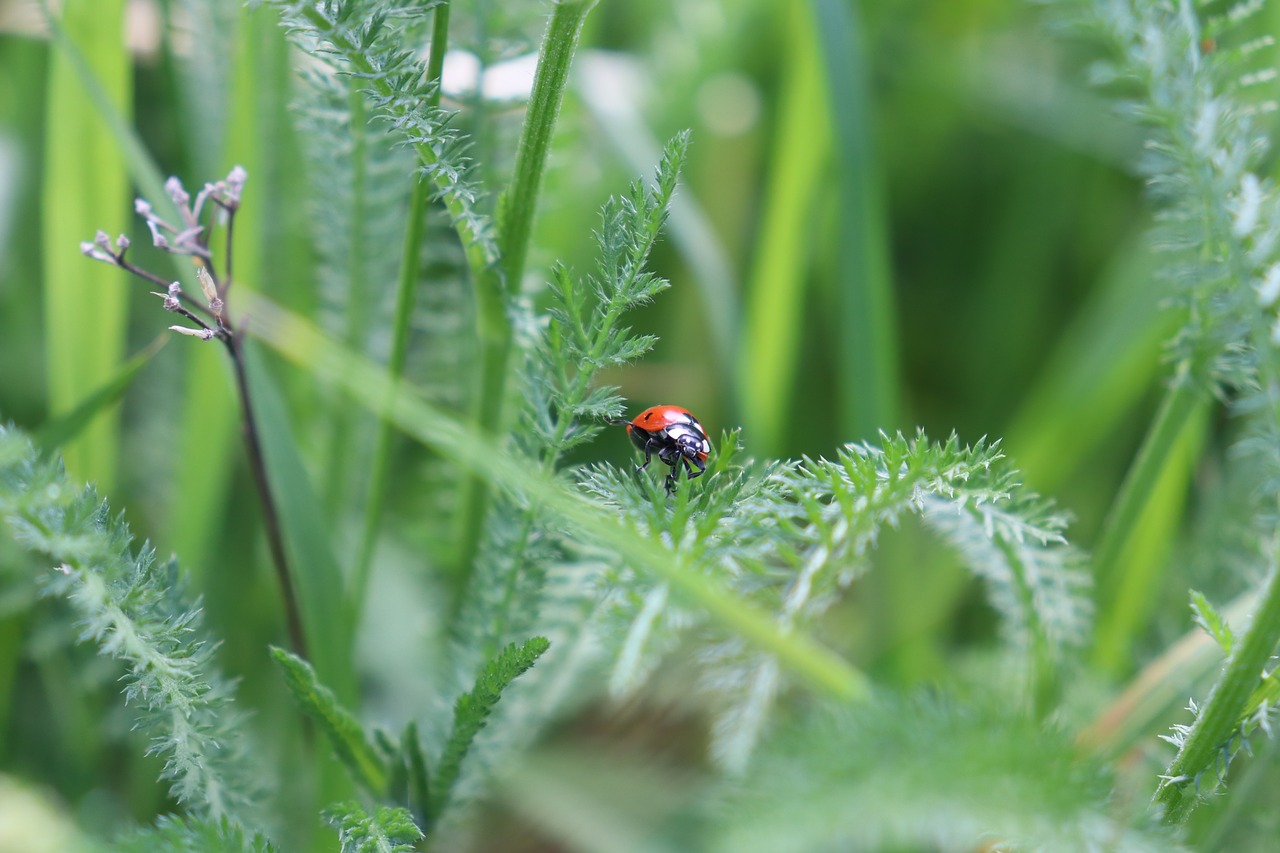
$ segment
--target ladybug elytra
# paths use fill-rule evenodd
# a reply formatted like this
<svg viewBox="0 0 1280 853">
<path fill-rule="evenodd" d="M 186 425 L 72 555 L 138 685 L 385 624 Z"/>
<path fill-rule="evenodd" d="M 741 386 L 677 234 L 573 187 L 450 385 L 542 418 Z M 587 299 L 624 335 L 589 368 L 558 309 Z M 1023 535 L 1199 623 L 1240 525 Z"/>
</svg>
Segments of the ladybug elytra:
<svg viewBox="0 0 1280 853">
<path fill-rule="evenodd" d="M 691 481 L 704 473 L 711 446 L 704 428 L 692 413 L 682 407 L 671 405 L 658 405 L 645 410 L 630 421 L 622 419 L 610 420 L 611 425 L 625 425 L 632 441 L 645 455 L 644 463 L 637 468 L 637 473 L 644 470 L 650 462 L 653 454 L 672 469 L 665 480 L 667 494 L 674 492 L 682 464 L 687 472 L 687 478 Z"/>
</svg>

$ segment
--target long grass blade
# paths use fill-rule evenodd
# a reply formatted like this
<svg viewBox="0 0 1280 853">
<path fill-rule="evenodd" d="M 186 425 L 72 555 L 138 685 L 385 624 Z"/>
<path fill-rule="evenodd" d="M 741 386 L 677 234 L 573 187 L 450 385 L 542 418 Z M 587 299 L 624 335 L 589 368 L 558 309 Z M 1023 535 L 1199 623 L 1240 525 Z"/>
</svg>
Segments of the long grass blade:
<svg viewBox="0 0 1280 853">
<path fill-rule="evenodd" d="M 46 422 L 35 435 L 36 442 L 44 451 L 53 450 L 74 439 L 83 432 L 96 417 L 118 403 L 142 369 L 169 339 L 170 335 L 166 333 L 153 341 L 147 348 L 130 358 L 115 375 L 66 414 Z"/>
<path fill-rule="evenodd" d="M 839 431 L 842 440 L 872 440 L 880 430 L 899 428 L 899 372 L 897 354 L 896 314 L 889 258 L 887 214 L 879 180 L 879 165 L 873 149 L 871 130 L 875 123 L 861 23 L 855 5 L 839 0 L 815 0 L 816 25 L 826 79 L 834 145 L 839 217 L 837 270 Z"/>
<path fill-rule="evenodd" d="M 119 234 L 128 210 L 126 176 L 122 152 L 94 101 L 111 104 L 118 115 L 128 111 L 131 86 L 131 60 L 121 39 L 102 36 L 122 32 L 125 0 L 75 0 L 65 5 L 61 26 L 54 29 L 58 49 L 53 55 L 47 94 L 47 115 L 42 227 L 42 249 L 45 278 L 45 342 L 50 411 L 65 413 L 113 377 L 125 346 L 128 295 L 114 271 L 104 265 L 87 264 L 76 248 L 106 224 Z M 109 491 L 113 487 L 117 465 L 119 426 L 117 414 L 107 413 L 64 449 L 69 470 Z"/>
<path fill-rule="evenodd" d="M 791 5 L 787 71 L 768 182 L 762 207 L 765 212 L 757 241 L 759 247 L 749 275 L 742 337 L 751 344 L 741 348 L 738 383 L 744 426 L 757 452 L 766 455 L 780 455 L 789 421 L 791 391 L 798 366 L 812 231 L 810 224 L 822 174 L 830 155 L 830 132 L 814 28 L 802 2 Z"/>
</svg>

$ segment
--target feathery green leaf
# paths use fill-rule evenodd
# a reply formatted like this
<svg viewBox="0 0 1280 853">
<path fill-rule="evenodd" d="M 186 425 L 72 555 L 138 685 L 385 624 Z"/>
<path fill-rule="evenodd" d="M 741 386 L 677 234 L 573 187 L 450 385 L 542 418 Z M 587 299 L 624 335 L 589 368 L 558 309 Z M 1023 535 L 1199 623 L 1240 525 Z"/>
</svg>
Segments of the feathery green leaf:
<svg viewBox="0 0 1280 853">
<path fill-rule="evenodd" d="M 1226 655 L 1230 656 L 1235 639 L 1230 626 L 1226 621 L 1209 602 L 1203 594 L 1195 590 L 1191 590 L 1191 607 L 1195 621 L 1205 630 L 1222 649 Z"/>
<path fill-rule="evenodd" d="M 245 826 L 256 826 L 260 784 L 247 747 L 243 718 L 233 709 L 231 685 L 218 673 L 212 654 L 216 647 L 203 632 L 201 604 L 188 596 L 174 560 L 159 564 L 151 547 L 133 550 L 131 532 L 120 516 L 113 517 L 92 488 L 74 489 L 57 459 L 42 459 L 24 435 L 0 425 L 0 514 L 18 542 L 28 549 L 45 554 L 57 564 L 43 581 L 45 593 L 67 599 L 81 620 L 81 640 L 97 643 L 102 653 L 125 663 L 125 700 L 136 707 L 139 728 L 152 737 L 148 752 L 164 757 L 163 779 L 169 781 L 173 796 L 195 816 Z"/>
<path fill-rule="evenodd" d="M 278 849 L 259 835 L 247 835 L 243 829 L 226 821 L 193 820 L 189 818 L 163 815 L 156 820 L 155 825 L 134 831 L 115 841 L 110 848 L 113 853 L 274 853 Z"/>
<path fill-rule="evenodd" d="M 416 843 L 424 836 L 405 809 L 380 807 L 370 816 L 356 802 L 344 802 L 325 810 L 324 817 L 327 824 L 338 830 L 342 853 L 414 853 Z"/>
<path fill-rule="evenodd" d="M 340 704 L 331 690 L 319 683 L 314 670 L 306 661 L 281 648 L 272 647 L 271 655 L 280 668 L 288 688 L 305 713 L 317 722 L 328 738 L 335 752 L 356 781 L 372 796 L 383 796 L 387 787 L 387 768 L 374 749 L 358 720 Z"/>
<path fill-rule="evenodd" d="M 508 646 L 494 659 L 486 664 L 471 691 L 459 697 L 455 707 L 453 727 L 442 754 L 431 793 L 429 817 L 437 819 L 449 802 L 463 762 L 474 740 L 486 723 L 507 687 L 518 677 L 529 670 L 550 645 L 545 638 L 535 637 L 518 646 L 514 643 Z"/>
</svg>

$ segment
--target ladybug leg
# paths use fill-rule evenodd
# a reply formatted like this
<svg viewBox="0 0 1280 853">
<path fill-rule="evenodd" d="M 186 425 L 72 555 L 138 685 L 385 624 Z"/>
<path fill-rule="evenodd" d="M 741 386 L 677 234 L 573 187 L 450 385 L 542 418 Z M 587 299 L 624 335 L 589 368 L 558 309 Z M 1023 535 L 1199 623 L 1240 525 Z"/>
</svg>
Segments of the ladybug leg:
<svg viewBox="0 0 1280 853">
<path fill-rule="evenodd" d="M 687 470 L 689 480 L 695 479 L 705 473 L 707 467 L 705 462 L 697 457 L 685 457 L 684 459 Z M 697 469 L 695 473 L 694 469 L 695 465 Z"/>
<path fill-rule="evenodd" d="M 645 456 L 644 462 L 635 469 L 637 474 L 645 470 L 651 461 L 652 455 L 652 448 L 653 442 L 651 438 L 645 445 L 643 449 Z"/>
</svg>

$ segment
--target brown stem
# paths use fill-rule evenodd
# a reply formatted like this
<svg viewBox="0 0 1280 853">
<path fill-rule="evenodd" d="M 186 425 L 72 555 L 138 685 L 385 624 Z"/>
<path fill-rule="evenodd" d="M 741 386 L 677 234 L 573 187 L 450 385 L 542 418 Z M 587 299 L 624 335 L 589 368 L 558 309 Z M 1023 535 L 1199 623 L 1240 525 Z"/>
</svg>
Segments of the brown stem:
<svg viewBox="0 0 1280 853">
<path fill-rule="evenodd" d="M 278 513 L 271 489 L 254 415 L 239 337 L 230 332 L 224 340 L 234 368 L 237 389 L 243 413 L 243 431 L 250 467 L 261 504 L 268 543 L 284 602 L 290 642 L 296 654 L 310 660 L 296 594 L 294 588 Z"/>
<path fill-rule="evenodd" d="M 115 263 L 119 268 L 159 287 L 166 291 L 172 282 L 133 264 L 126 260 L 123 251 L 115 256 Z M 206 306 L 192 300 L 184 293 L 179 296 L 186 308 L 209 317 L 211 314 Z"/>
</svg>

